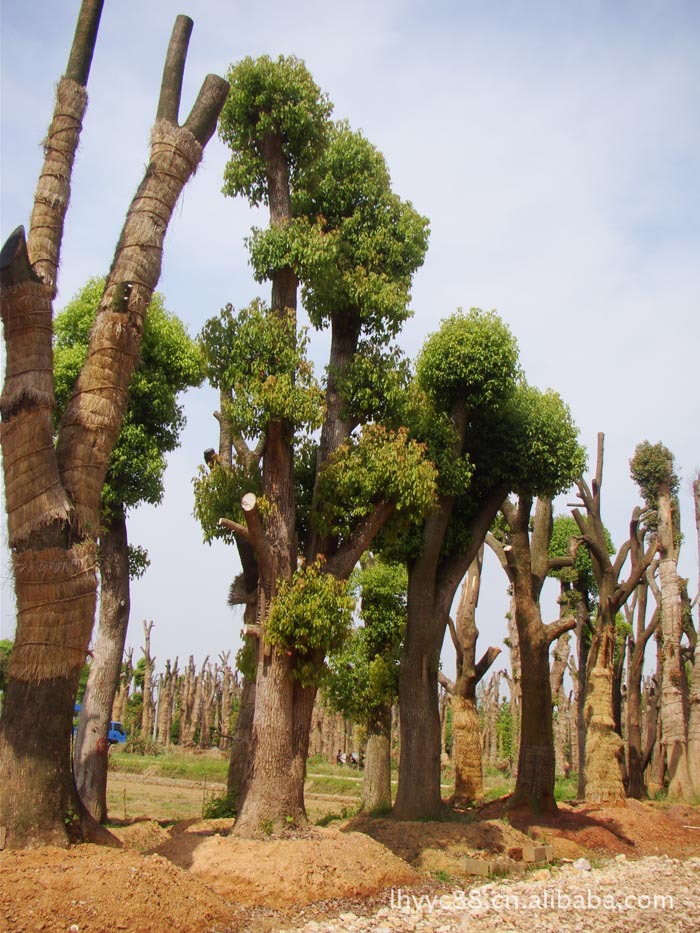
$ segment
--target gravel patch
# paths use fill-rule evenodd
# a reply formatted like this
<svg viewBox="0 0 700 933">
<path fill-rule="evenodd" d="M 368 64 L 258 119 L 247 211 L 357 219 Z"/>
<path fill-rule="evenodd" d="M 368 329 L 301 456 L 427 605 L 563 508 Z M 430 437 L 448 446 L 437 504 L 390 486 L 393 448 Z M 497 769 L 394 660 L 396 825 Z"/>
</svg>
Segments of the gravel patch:
<svg viewBox="0 0 700 933">
<path fill-rule="evenodd" d="M 370 916 L 359 916 L 349 910 L 332 919 L 307 923 L 279 933 L 417 933 L 589 933 L 695 933 L 700 930 L 700 858 L 682 860 L 661 856 L 630 860 L 621 854 L 601 867 L 592 867 L 584 860 L 532 872 L 527 879 L 493 881 L 467 889 L 445 886 L 444 893 L 414 894 L 410 888 L 396 888 L 387 894 L 387 903 Z"/>
</svg>

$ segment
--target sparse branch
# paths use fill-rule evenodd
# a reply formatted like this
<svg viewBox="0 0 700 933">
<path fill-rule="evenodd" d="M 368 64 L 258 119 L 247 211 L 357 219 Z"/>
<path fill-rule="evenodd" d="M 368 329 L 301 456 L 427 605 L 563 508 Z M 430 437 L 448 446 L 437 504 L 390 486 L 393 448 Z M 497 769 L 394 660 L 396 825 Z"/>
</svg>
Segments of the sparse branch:
<svg viewBox="0 0 700 933">
<path fill-rule="evenodd" d="M 66 70 L 65 77 L 84 87 L 87 84 L 104 2 L 104 0 L 83 0 L 79 14 L 73 41 Z"/>
<path fill-rule="evenodd" d="M 457 633 L 454 620 L 452 618 L 449 614 L 447 620 L 447 625 L 450 633 L 451 639 L 457 655 L 458 663 L 461 662 L 463 655 L 462 647 L 459 639 Z"/>
<path fill-rule="evenodd" d="M 510 570 L 508 564 L 504 547 L 495 537 L 491 532 L 488 532 L 485 539 L 485 542 L 491 549 L 496 556 L 505 572 L 510 578 Z"/>
<path fill-rule="evenodd" d="M 447 678 L 442 671 L 438 671 L 438 681 L 441 686 L 446 690 L 448 694 L 453 695 L 455 687 L 454 683 Z"/>
<path fill-rule="evenodd" d="M 251 541 L 251 536 L 247 527 L 227 518 L 222 517 L 217 521 L 217 526 L 232 531 L 235 535 L 240 537 L 247 541 Z"/>
<path fill-rule="evenodd" d="M 395 510 L 395 505 L 391 503 L 379 503 L 371 514 L 361 521 L 349 539 L 341 544 L 336 553 L 329 558 L 325 566 L 326 571 L 331 573 L 339 579 L 346 579 L 362 555 L 369 547 L 372 541 Z"/>
<path fill-rule="evenodd" d="M 197 98 L 183 128 L 189 131 L 204 148 L 215 131 L 219 115 L 228 95 L 230 85 L 224 79 L 216 75 L 211 74 L 206 76 Z"/>
<path fill-rule="evenodd" d="M 544 626 L 547 640 L 550 643 L 557 640 L 565 632 L 573 630 L 576 626 L 576 618 L 572 616 L 557 619 Z"/>
<path fill-rule="evenodd" d="M 248 493 L 241 499 L 241 507 L 244 513 L 247 527 L 247 538 L 255 551 L 262 579 L 267 579 L 272 565 L 272 550 L 263 525 L 257 502 L 256 496 L 252 493 Z"/>
<path fill-rule="evenodd" d="M 178 124 L 179 111 L 187 52 L 192 31 L 194 25 L 192 19 L 184 15 L 177 15 L 169 43 L 164 66 L 157 112 L 157 119 L 162 119 L 174 124 Z"/>
<path fill-rule="evenodd" d="M 490 646 L 486 651 L 475 667 L 475 683 L 480 682 L 493 664 L 501 652 L 501 648 Z"/>
</svg>

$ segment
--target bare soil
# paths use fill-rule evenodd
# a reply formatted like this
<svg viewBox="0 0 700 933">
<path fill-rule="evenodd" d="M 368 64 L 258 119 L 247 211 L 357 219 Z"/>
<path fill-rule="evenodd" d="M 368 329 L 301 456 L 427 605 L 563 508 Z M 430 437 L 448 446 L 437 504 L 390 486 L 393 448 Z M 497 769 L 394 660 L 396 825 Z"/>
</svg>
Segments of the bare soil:
<svg viewBox="0 0 700 933">
<path fill-rule="evenodd" d="M 515 813 L 504 819 L 503 802 L 497 801 L 460 819 L 434 823 L 410 823 L 358 817 L 325 829 L 315 828 L 272 839 L 239 840 L 230 835 L 233 820 L 187 820 L 168 825 L 147 818 L 130 819 L 113 829 L 125 848 L 111 849 L 87 845 L 65 850 L 47 846 L 30 852 L 0 852 L 0 930 L 9 933 L 100 933 L 123 930 L 144 933 L 225 933 L 232 931 L 265 933 L 349 912 L 361 918 L 387 903 L 387 889 L 403 886 L 418 890 L 437 890 L 440 881 L 459 878 L 465 856 L 487 859 L 508 856 L 535 839 L 553 845 L 556 859 L 571 860 L 584 856 L 598 862 L 623 854 L 629 858 L 664 854 L 676 859 L 700 856 L 700 808 L 632 801 L 625 808 L 609 809 L 575 804 L 561 805 L 557 820 L 537 821 Z"/>
</svg>

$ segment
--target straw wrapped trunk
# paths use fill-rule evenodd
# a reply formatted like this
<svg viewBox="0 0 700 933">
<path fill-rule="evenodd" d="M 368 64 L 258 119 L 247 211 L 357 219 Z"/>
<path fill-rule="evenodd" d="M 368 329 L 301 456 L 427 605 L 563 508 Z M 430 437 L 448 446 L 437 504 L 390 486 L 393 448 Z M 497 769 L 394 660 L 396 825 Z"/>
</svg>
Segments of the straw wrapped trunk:
<svg viewBox="0 0 700 933">
<path fill-rule="evenodd" d="M 178 195 L 192 174 L 213 131 L 229 85 L 221 79 L 209 75 L 184 126 L 178 126 L 177 115 L 191 21 L 179 16 L 167 55 L 149 166 L 128 214 L 107 283 L 84 368 L 67 409 L 54 447 L 53 413 L 52 304 L 73 160 L 86 98 L 85 91 L 103 0 L 83 0 L 65 79 L 60 85 L 27 242 L 21 227 L 13 233 L 0 254 L 0 292 L 6 344 L 7 376 L 0 404 L 8 526 L 18 608 L 16 637 L 0 728 L 0 821 L 8 847 L 17 848 L 47 842 L 66 844 L 69 837 L 103 836 L 79 800 L 70 766 L 70 743 L 74 700 L 93 625 L 96 600 L 96 542 L 102 484 L 126 406 L 126 393 L 138 358 L 144 315 L 160 273 L 163 239 Z"/>
</svg>

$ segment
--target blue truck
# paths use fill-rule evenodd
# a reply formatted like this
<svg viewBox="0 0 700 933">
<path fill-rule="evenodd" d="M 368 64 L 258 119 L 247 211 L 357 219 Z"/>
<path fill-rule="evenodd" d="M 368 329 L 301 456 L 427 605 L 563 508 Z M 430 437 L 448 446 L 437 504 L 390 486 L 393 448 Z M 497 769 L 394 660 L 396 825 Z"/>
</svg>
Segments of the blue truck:
<svg viewBox="0 0 700 933">
<path fill-rule="evenodd" d="M 111 721 L 109 727 L 107 739 L 109 744 L 120 744 L 126 742 L 127 734 L 122 724 L 116 721 Z M 77 703 L 74 706 L 74 715 L 73 736 L 77 731 L 77 718 L 81 709 L 81 704 Z"/>
</svg>

